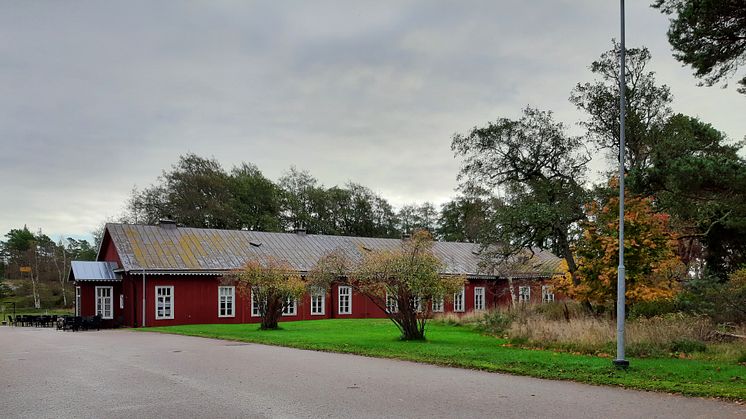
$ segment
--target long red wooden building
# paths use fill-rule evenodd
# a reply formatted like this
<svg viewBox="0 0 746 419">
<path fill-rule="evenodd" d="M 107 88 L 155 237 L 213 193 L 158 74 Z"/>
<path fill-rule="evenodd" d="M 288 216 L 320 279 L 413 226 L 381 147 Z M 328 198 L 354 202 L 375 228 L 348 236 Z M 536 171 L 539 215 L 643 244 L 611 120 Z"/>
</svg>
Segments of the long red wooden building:
<svg viewBox="0 0 746 419">
<path fill-rule="evenodd" d="M 323 255 L 342 248 L 349 253 L 400 247 L 402 240 L 394 239 L 315 235 L 303 232 L 285 233 L 189 228 L 163 221 L 157 225 L 107 224 L 96 262 L 74 261 L 68 278 L 76 284 L 75 313 L 82 316 L 101 315 L 106 327 L 124 326 L 131 327 L 195 324 L 259 322 L 258 312 L 250 296 L 238 294 L 236 286 L 227 280 L 228 274 L 250 260 L 270 256 L 287 262 L 301 274 L 309 271 Z M 446 266 L 444 274 L 459 274 L 467 276 L 468 284 L 452 300 L 432 309 L 436 311 L 462 313 L 511 304 L 511 299 L 526 302 L 553 301 L 554 295 L 546 280 L 559 271 L 560 259 L 548 252 L 536 250 L 527 260 L 508 269 L 489 272 L 480 267 L 480 247 L 473 243 L 436 242 L 432 251 Z M 307 295 L 289 307 L 283 314 L 283 320 L 300 320 L 334 318 L 380 318 L 386 315 L 367 298 L 340 282 L 324 293 Z M 513 293 L 508 287 L 508 277 L 513 285 Z"/>
</svg>

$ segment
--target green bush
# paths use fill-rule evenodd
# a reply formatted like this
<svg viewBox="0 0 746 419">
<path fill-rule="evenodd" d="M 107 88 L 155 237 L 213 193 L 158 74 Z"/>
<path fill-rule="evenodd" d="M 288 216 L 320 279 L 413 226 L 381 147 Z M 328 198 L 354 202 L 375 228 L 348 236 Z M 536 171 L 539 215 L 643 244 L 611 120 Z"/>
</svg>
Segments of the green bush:
<svg viewBox="0 0 746 419">
<path fill-rule="evenodd" d="M 496 335 L 501 335 L 506 332 L 513 322 L 513 316 L 506 312 L 495 310 L 484 314 L 483 318 L 478 323 L 478 329 L 486 333 Z"/>
<path fill-rule="evenodd" d="M 630 319 L 641 318 L 649 318 L 663 315 L 679 311 L 675 300 L 667 299 L 668 300 L 645 301 L 636 303 L 630 307 L 629 316 Z"/>
<path fill-rule="evenodd" d="M 669 348 L 671 352 L 679 353 L 707 352 L 707 346 L 703 342 L 695 340 L 687 339 L 678 339 L 673 341 L 672 341 Z"/>
</svg>

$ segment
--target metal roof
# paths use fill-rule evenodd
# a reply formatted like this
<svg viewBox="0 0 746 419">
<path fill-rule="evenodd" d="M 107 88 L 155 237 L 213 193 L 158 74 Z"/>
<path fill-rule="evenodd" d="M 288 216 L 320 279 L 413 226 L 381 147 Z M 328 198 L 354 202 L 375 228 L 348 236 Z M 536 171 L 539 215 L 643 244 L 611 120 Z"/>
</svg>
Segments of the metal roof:
<svg viewBox="0 0 746 419">
<path fill-rule="evenodd" d="M 335 250 L 342 250 L 354 258 L 359 258 L 364 251 L 401 248 L 402 240 L 394 239 L 320 235 L 300 233 L 277 233 L 237 230 L 228 230 L 149 225 L 109 223 L 106 227 L 117 251 L 124 271 L 144 271 L 156 273 L 183 273 L 225 271 L 241 268 L 247 261 L 269 256 L 285 261 L 300 272 L 310 271 L 321 257 Z M 479 245 L 471 243 L 447 242 L 435 242 L 433 252 L 445 265 L 444 274 L 460 274 L 470 276 L 496 276 L 480 267 Z M 558 272 L 560 259 L 548 252 L 537 250 L 532 258 L 507 272 L 499 268 L 500 276 L 527 277 L 546 277 Z"/>
<path fill-rule="evenodd" d="M 72 261 L 71 264 L 70 280 L 77 281 L 117 281 L 122 280 L 115 274 L 114 270 L 118 267 L 116 263 L 103 261 L 99 262 L 89 261 Z"/>
</svg>

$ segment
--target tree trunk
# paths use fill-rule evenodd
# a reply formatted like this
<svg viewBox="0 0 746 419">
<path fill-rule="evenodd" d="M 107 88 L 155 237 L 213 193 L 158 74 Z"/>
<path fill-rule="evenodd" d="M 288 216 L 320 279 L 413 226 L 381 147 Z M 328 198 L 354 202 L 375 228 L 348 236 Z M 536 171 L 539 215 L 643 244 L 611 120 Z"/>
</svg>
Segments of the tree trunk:
<svg viewBox="0 0 746 419">
<path fill-rule="evenodd" d="M 516 303 L 516 297 L 514 288 L 513 283 L 513 279 L 512 277 L 508 277 L 508 283 L 511 299 L 511 307 L 515 309 Z"/>
<path fill-rule="evenodd" d="M 37 289 L 37 285 L 39 278 L 39 266 L 38 247 L 34 242 L 34 266 L 30 276 L 32 284 L 32 291 L 34 302 L 34 306 L 36 309 L 40 309 L 40 298 Z"/>
<path fill-rule="evenodd" d="M 401 340 L 409 341 L 410 340 L 425 340 L 424 329 L 424 322 L 421 328 L 418 322 L 416 310 L 410 307 L 404 306 L 406 307 L 399 307 L 399 312 L 397 318 L 393 320 L 399 325 L 402 333 Z"/>
</svg>

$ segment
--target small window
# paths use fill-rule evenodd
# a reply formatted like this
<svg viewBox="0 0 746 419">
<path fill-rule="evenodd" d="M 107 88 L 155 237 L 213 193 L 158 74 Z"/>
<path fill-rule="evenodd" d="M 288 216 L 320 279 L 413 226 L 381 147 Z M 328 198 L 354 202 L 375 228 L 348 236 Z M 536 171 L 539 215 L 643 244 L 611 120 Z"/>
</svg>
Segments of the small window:
<svg viewBox="0 0 746 419">
<path fill-rule="evenodd" d="M 555 297 L 553 291 L 553 287 L 550 285 L 542 285 L 542 302 L 546 303 L 553 302 L 555 301 Z"/>
<path fill-rule="evenodd" d="M 464 312 L 465 310 L 464 305 L 465 289 L 462 287 L 459 293 L 454 294 L 453 308 L 454 312 Z"/>
<path fill-rule="evenodd" d="M 124 294 L 120 294 L 120 309 L 124 309 L 124 304 L 125 298 Z"/>
<path fill-rule="evenodd" d="M 386 309 L 387 313 L 398 313 L 398 301 L 396 296 L 390 295 L 387 291 L 386 296 Z"/>
<path fill-rule="evenodd" d="M 295 298 L 291 297 L 287 297 L 283 306 L 283 311 L 282 315 L 285 316 L 295 316 L 297 313 L 297 301 Z"/>
<path fill-rule="evenodd" d="M 254 289 L 252 289 L 251 292 L 251 316 L 254 317 L 260 317 L 260 310 L 258 298 Z"/>
<path fill-rule="evenodd" d="M 220 286 L 218 289 L 218 317 L 235 317 L 235 286 Z"/>
<path fill-rule="evenodd" d="M 415 311 L 416 312 L 422 312 L 423 310 L 422 304 L 422 300 L 420 296 L 414 296 L 411 301 L 412 307 Z"/>
<path fill-rule="evenodd" d="M 156 300 L 156 319 L 173 319 L 174 315 L 173 306 L 174 306 L 173 295 L 174 286 L 155 286 Z"/>
<path fill-rule="evenodd" d="M 530 297 L 531 291 L 529 286 L 520 286 L 519 289 L 519 302 L 524 303 L 526 303 L 530 302 Z"/>
<path fill-rule="evenodd" d="M 79 286 L 75 287 L 75 316 L 80 316 L 81 314 L 81 288 L 82 287 Z"/>
<path fill-rule="evenodd" d="M 480 311 L 485 310 L 485 287 L 474 287 L 474 311 Z"/>
<path fill-rule="evenodd" d="M 317 288 L 312 290 L 310 297 L 311 297 L 311 315 L 325 315 L 325 300 L 326 290 Z"/>
<path fill-rule="evenodd" d="M 338 286 L 338 314 L 352 314 L 352 290 L 350 286 Z"/>
<path fill-rule="evenodd" d="M 113 319 L 113 286 L 95 286 L 96 300 L 96 315 L 100 315 L 102 319 Z"/>
<path fill-rule="evenodd" d="M 432 311 L 435 312 L 443 312 L 444 306 L 444 301 L 443 297 L 436 297 L 438 298 L 433 298 L 432 303 Z"/>
</svg>

